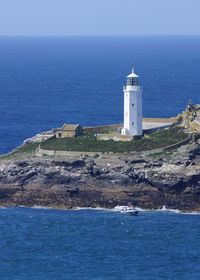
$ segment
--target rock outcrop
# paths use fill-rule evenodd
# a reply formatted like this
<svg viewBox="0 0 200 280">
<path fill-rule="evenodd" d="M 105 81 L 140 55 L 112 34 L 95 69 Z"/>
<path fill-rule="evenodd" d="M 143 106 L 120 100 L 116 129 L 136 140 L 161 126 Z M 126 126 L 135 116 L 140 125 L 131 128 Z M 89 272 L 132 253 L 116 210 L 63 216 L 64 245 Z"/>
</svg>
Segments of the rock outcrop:
<svg viewBox="0 0 200 280">
<path fill-rule="evenodd" d="M 192 103 L 189 103 L 186 109 L 182 113 L 177 116 L 177 120 L 179 121 L 183 128 L 184 127 L 187 131 L 194 132 L 200 132 L 200 104 L 193 105 Z"/>
<path fill-rule="evenodd" d="M 37 205 L 62 208 L 83 207 L 102 207 L 111 208 L 117 205 L 122 205 L 130 203 L 136 206 L 144 208 L 160 208 L 164 205 L 168 208 L 180 209 L 185 211 L 200 210 L 200 144 L 197 142 L 183 146 L 173 153 L 167 153 L 158 157 L 158 155 L 146 156 L 142 154 L 114 156 L 106 155 L 102 156 L 75 158 L 37 158 L 31 157 L 25 160 L 8 160 L 2 158 L 0 161 L 0 205 L 9 206 L 16 206 L 20 205 L 31 206 Z"/>
</svg>

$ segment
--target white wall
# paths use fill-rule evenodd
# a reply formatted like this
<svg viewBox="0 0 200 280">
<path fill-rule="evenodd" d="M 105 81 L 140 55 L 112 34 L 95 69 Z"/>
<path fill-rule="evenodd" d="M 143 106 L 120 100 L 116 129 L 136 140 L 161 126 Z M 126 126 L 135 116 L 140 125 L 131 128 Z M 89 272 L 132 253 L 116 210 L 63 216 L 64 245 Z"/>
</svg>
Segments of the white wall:
<svg viewBox="0 0 200 280">
<path fill-rule="evenodd" d="M 140 86 L 126 86 L 124 90 L 124 127 L 122 131 L 122 134 L 127 135 L 142 135 L 142 90 Z"/>
</svg>

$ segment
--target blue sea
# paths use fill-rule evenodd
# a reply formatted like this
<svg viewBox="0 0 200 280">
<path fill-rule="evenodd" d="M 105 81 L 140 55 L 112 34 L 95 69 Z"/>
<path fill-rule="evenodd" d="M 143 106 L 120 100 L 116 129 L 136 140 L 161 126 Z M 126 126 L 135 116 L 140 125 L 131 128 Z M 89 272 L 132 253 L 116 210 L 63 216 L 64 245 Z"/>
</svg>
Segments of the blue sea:
<svg viewBox="0 0 200 280">
<path fill-rule="evenodd" d="M 110 211 L 78 210 L 74 211 L 34 209 L 22 208 L 12 208 L 8 209 L 0 209 L 0 279 L 5 280 L 109 280 L 167 280 L 172 279 L 200 280 L 200 265 L 199 261 L 200 255 L 200 240 L 199 236 L 200 222 L 199 215 L 189 215 L 170 212 L 142 212 L 137 216 L 130 216 Z"/>
<path fill-rule="evenodd" d="M 28 138 L 39 132 L 60 126 L 64 123 L 80 123 L 84 125 L 97 125 L 123 122 L 123 86 L 133 66 L 140 77 L 140 81 L 143 88 L 143 111 L 145 117 L 168 117 L 176 115 L 184 109 L 191 98 L 194 103 L 200 103 L 200 37 L 44 37 L 0 37 L 0 153 L 8 152 Z M 123 280 L 175 280 L 200 280 L 200 240 L 199 236 L 200 222 L 199 215 L 188 215 L 170 212 L 142 212 L 135 218 L 109 211 L 97 211 L 91 210 L 69 211 L 20 208 L 1 208 L 0 213 L 0 279 L 5 280 Z"/>
</svg>

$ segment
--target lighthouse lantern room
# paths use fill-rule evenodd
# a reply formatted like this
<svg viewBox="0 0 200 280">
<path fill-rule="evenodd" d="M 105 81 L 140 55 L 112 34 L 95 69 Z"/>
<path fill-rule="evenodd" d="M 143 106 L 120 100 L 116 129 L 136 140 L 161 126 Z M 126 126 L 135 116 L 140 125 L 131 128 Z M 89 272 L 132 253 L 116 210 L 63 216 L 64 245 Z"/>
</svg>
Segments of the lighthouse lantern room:
<svg viewBox="0 0 200 280">
<path fill-rule="evenodd" d="M 139 84 L 139 76 L 134 73 L 133 69 L 131 74 L 127 76 L 127 83 L 123 90 L 124 92 L 124 124 L 123 128 L 121 132 L 122 135 L 135 136 L 141 136 L 143 132 L 142 131 L 142 89 L 140 85 Z"/>
</svg>

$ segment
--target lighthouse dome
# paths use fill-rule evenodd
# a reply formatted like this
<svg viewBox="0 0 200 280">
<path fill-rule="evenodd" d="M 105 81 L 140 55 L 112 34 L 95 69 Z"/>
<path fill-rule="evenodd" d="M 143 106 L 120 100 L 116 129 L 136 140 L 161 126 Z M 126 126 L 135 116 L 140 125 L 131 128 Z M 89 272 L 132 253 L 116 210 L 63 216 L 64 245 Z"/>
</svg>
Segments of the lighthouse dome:
<svg viewBox="0 0 200 280">
<path fill-rule="evenodd" d="M 138 75 L 134 73 L 134 69 L 132 69 L 132 73 L 127 76 L 127 78 L 139 78 L 139 76 Z"/>
</svg>

